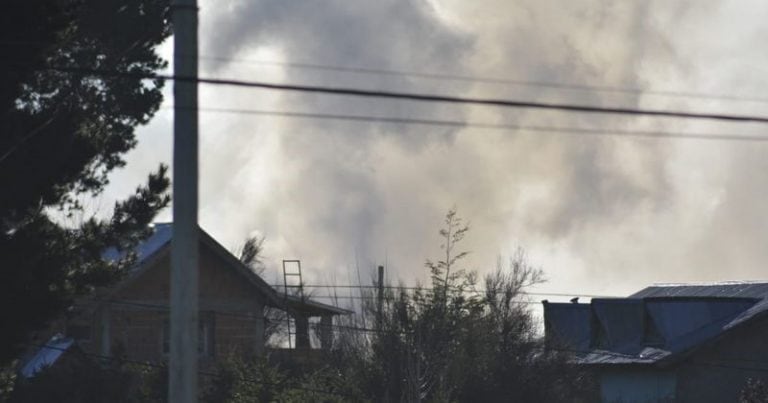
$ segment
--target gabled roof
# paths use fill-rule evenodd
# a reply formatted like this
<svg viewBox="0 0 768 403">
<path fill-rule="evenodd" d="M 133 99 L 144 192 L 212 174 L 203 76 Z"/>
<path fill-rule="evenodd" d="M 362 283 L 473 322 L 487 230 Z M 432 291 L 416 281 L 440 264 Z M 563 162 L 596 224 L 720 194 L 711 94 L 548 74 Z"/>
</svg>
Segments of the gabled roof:
<svg viewBox="0 0 768 403">
<path fill-rule="evenodd" d="M 155 223 L 153 227 L 153 234 L 135 248 L 137 256 L 136 263 L 122 282 L 115 287 L 107 290 L 107 295 L 113 294 L 129 283 L 140 274 L 150 268 L 155 260 L 170 253 L 171 243 L 173 235 L 173 223 Z M 234 256 L 225 248 L 199 227 L 198 239 L 201 244 L 208 247 L 211 251 L 226 262 L 228 267 L 234 270 L 266 297 L 268 306 L 283 307 L 283 303 L 274 290 L 259 276 Z M 119 254 L 116 250 L 112 249 L 106 251 L 103 255 L 105 259 L 119 259 Z"/>
<path fill-rule="evenodd" d="M 544 304 L 547 324 L 547 335 L 590 334 L 588 346 L 582 339 L 565 340 L 577 354 L 577 362 L 584 364 L 657 364 L 675 360 L 720 337 L 732 329 L 768 313 L 768 283 L 731 283 L 709 284 L 678 284 L 656 285 L 646 288 L 626 298 L 606 299 L 593 299 L 591 304 Z M 579 308 L 580 313 L 575 315 L 576 307 L 569 308 L 573 313 L 570 318 L 563 318 L 563 313 L 568 311 L 565 305 L 583 306 L 589 308 Z M 584 319 L 584 309 L 590 309 L 590 319 Z M 578 315 L 580 322 L 575 325 L 574 320 Z M 591 330 L 585 331 L 586 325 Z"/>
<path fill-rule="evenodd" d="M 227 263 L 226 267 L 233 269 L 267 298 L 267 304 L 271 306 L 286 309 L 300 309 L 318 314 L 350 314 L 350 311 L 307 299 L 296 301 L 286 300 L 280 295 L 256 273 L 233 255 L 224 247 L 200 227 L 198 236 L 199 242 L 210 250 Z M 124 285 L 144 271 L 148 269 L 155 260 L 170 253 L 171 242 L 173 235 L 173 223 L 156 223 L 153 227 L 153 234 L 137 246 L 135 250 L 137 257 L 136 263 L 122 283 Z M 104 259 L 116 259 L 120 257 L 117 251 L 113 249 L 104 253 Z M 120 285 L 108 291 L 108 295 L 113 293 L 120 289 Z"/>
</svg>

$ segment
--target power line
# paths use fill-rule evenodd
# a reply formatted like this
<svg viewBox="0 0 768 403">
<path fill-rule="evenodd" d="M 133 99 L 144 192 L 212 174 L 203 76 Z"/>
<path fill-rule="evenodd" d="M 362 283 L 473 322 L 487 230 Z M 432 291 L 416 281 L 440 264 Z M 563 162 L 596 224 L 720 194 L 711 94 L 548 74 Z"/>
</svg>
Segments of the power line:
<svg viewBox="0 0 768 403">
<path fill-rule="evenodd" d="M 455 120 L 446 120 L 407 118 L 349 114 L 337 114 L 302 112 L 267 110 L 220 108 L 201 107 L 197 109 L 204 113 L 227 113 L 249 115 L 272 116 L 290 118 L 349 121 L 354 122 L 366 122 L 390 124 L 406 124 L 461 128 L 466 127 L 496 130 L 514 130 L 575 135 L 584 135 L 653 138 L 676 138 L 683 139 L 758 142 L 768 141 L 768 136 L 713 133 L 696 133 L 657 131 L 640 131 L 616 129 L 605 129 L 570 127 L 545 126 L 506 124 L 496 124 Z M 169 106 L 162 109 L 172 108 Z"/>
<path fill-rule="evenodd" d="M 707 113 L 616 107 L 611 107 L 558 103 L 549 103 L 528 101 L 487 98 L 476 98 L 446 95 L 369 90 L 352 88 L 297 85 L 231 79 L 188 77 L 160 74 L 137 73 L 121 72 L 111 70 L 99 69 L 64 67 L 42 67 L 41 70 L 49 70 L 81 74 L 88 74 L 119 77 L 135 79 L 160 79 L 193 82 L 201 84 L 233 86 L 247 88 L 258 88 L 271 90 L 371 98 L 405 100 L 417 102 L 431 102 L 455 104 L 546 110 L 552 110 L 564 112 L 602 114 L 610 114 L 634 116 L 648 116 L 670 118 L 717 120 L 735 122 L 746 122 L 768 124 L 768 116 Z"/>
<path fill-rule="evenodd" d="M 127 300 L 104 299 L 92 298 L 91 301 L 113 305 L 130 306 L 142 309 L 161 311 L 166 311 L 170 309 L 169 305 L 138 302 Z M 247 320 L 263 320 L 269 322 L 269 318 L 263 317 L 259 318 L 252 313 L 232 311 L 225 311 L 214 309 L 208 309 L 200 308 L 201 311 L 214 313 L 218 315 L 241 318 Z M 319 325 L 336 329 L 360 331 L 361 332 L 381 332 L 380 330 L 356 326 L 334 324 L 329 325 Z"/>
<path fill-rule="evenodd" d="M 539 87 L 584 92 L 595 92 L 625 94 L 641 96 L 645 95 L 680 98 L 758 103 L 768 103 L 768 98 L 756 96 L 741 96 L 730 94 L 669 90 L 650 90 L 639 88 L 604 85 L 579 84 L 539 80 L 533 81 L 484 76 L 442 73 L 435 73 L 419 71 L 398 69 L 386 69 L 355 66 L 345 66 L 317 63 L 235 58 L 211 55 L 200 55 L 197 60 L 280 67 L 292 69 L 341 72 L 355 74 L 427 79 L 432 80 L 481 83 L 490 84 L 502 84 L 525 87 Z M 0 43 L 15 46 L 27 46 L 37 44 L 49 44 L 45 42 L 27 41 L 14 41 L 2 40 Z M 176 57 L 184 58 L 184 55 L 176 55 Z"/>
<path fill-rule="evenodd" d="M 521 295 L 551 296 L 572 297 L 576 296 L 588 298 L 621 298 L 617 296 L 603 295 L 587 294 L 569 293 L 547 292 L 535 292 L 521 291 Z M 304 284 L 303 287 L 312 288 L 328 288 L 332 289 L 336 288 L 343 289 L 378 289 L 380 286 L 372 285 L 332 285 L 310 284 Z M 435 289 L 430 287 L 406 286 L 383 286 L 384 289 L 432 291 Z M 468 290 L 466 291 L 477 293 L 483 293 L 485 290 Z M 279 284 L 272 284 L 272 288 L 283 286 Z"/>
<path fill-rule="evenodd" d="M 334 295 L 310 295 L 309 298 L 312 299 L 328 299 L 333 300 L 337 299 L 342 300 L 374 300 L 378 297 L 372 295 L 370 296 L 361 295 L 363 296 L 349 295 L 336 296 Z M 531 301 L 520 300 L 516 301 L 511 301 L 511 303 L 516 304 L 522 304 L 535 305 L 539 305 L 542 303 L 535 301 Z"/>
<path fill-rule="evenodd" d="M 664 90 L 646 90 L 639 88 L 577 84 L 561 82 L 541 81 L 533 81 L 455 74 L 433 73 L 405 70 L 396 70 L 311 63 L 299 62 L 285 62 L 269 60 L 230 58 L 218 56 L 199 56 L 198 60 L 202 60 L 281 67 L 295 69 L 301 69 L 350 73 L 385 76 L 422 78 L 423 79 L 494 84 L 503 84 L 527 87 L 541 87 L 586 92 L 586 91 L 638 95 L 649 95 L 669 97 L 701 99 L 761 103 L 768 103 L 768 98 L 730 95 L 726 94 L 703 93 L 682 91 Z"/>
</svg>

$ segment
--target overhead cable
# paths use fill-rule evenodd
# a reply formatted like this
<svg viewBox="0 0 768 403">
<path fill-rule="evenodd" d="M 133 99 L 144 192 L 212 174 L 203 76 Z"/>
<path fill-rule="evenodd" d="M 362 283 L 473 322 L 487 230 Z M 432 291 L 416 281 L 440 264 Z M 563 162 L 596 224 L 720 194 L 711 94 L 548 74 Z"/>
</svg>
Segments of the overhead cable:
<svg viewBox="0 0 768 403">
<path fill-rule="evenodd" d="M 669 118 L 716 120 L 733 122 L 756 123 L 768 124 L 768 116 L 662 110 L 620 107 L 609 107 L 560 103 L 551 103 L 521 100 L 465 97 L 461 96 L 384 91 L 353 88 L 316 86 L 217 78 L 187 77 L 163 74 L 122 72 L 113 70 L 55 66 L 53 67 L 42 67 L 38 69 L 81 74 L 140 79 L 158 79 L 193 82 L 210 85 L 233 86 L 247 88 L 258 88 L 270 90 L 383 99 L 392 99 L 417 102 L 425 102 L 526 109 L 549 110 L 577 113 L 626 115 L 631 116 L 647 116 Z"/>
</svg>

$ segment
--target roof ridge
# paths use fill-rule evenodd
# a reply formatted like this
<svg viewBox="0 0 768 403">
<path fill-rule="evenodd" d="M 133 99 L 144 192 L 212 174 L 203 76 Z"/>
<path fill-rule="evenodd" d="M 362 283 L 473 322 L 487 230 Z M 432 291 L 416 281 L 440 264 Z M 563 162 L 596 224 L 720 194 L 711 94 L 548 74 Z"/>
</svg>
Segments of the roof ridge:
<svg viewBox="0 0 768 403">
<path fill-rule="evenodd" d="M 674 283 L 653 283 L 648 287 L 673 287 L 696 286 L 712 286 L 735 285 L 743 285 L 764 284 L 768 284 L 768 280 L 725 280 L 727 281 L 705 282 L 686 282 Z"/>
</svg>

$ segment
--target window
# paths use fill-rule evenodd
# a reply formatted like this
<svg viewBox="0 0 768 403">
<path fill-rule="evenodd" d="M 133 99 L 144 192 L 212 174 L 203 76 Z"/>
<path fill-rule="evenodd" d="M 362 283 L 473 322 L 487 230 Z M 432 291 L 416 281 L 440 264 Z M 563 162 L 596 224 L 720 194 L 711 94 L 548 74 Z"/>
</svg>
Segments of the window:
<svg viewBox="0 0 768 403">
<path fill-rule="evenodd" d="M 214 355 L 214 319 L 212 314 L 203 314 L 201 313 L 198 319 L 198 354 L 202 357 L 210 357 Z M 168 318 L 165 318 L 163 322 L 162 333 L 162 354 L 170 354 L 170 323 Z"/>
</svg>

